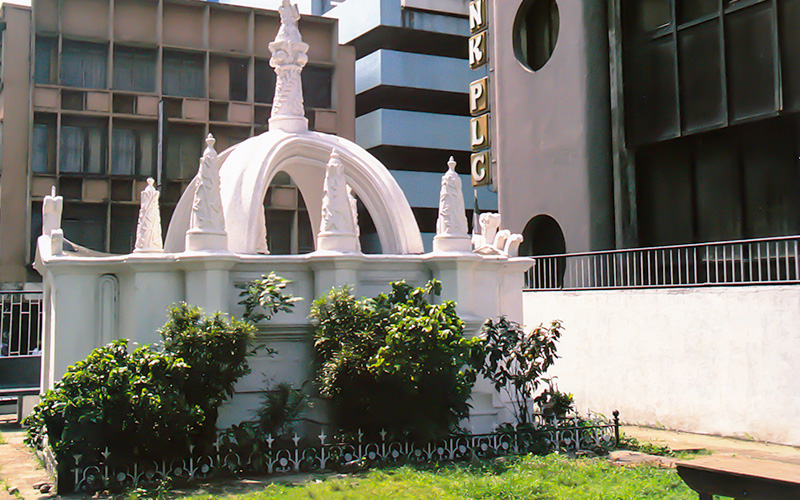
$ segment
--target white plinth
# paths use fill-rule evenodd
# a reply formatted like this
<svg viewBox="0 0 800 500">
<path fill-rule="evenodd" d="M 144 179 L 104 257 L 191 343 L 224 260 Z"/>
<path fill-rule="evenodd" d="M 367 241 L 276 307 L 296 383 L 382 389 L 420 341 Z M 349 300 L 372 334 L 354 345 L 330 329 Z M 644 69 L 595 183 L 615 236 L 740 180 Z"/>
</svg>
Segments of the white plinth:
<svg viewBox="0 0 800 500">
<path fill-rule="evenodd" d="M 433 252 L 472 252 L 472 244 L 470 236 L 460 236 L 438 235 L 434 237 L 433 244 Z"/>
<path fill-rule="evenodd" d="M 330 251 L 346 253 L 358 253 L 358 240 L 356 235 L 352 233 L 344 233 L 322 232 L 318 234 L 317 243 L 317 251 Z"/>
<path fill-rule="evenodd" d="M 308 121 L 306 117 L 284 116 L 277 116 L 269 118 L 269 131 L 280 130 L 289 133 L 299 133 L 308 131 Z"/>
<path fill-rule="evenodd" d="M 193 231 L 191 230 L 186 233 L 185 248 L 186 251 L 203 251 L 228 252 L 227 241 L 227 234 L 224 232 L 215 232 Z"/>
</svg>

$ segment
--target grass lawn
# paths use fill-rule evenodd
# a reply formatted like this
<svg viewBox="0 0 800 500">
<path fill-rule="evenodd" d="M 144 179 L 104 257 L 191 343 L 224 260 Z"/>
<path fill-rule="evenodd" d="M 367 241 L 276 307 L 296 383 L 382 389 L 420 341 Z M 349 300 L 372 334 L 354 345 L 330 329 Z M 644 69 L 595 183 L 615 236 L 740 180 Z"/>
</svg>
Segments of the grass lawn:
<svg viewBox="0 0 800 500">
<path fill-rule="evenodd" d="M 660 500 L 694 500 L 698 497 L 687 487 L 673 470 L 644 465 L 633 467 L 621 467 L 612 465 L 604 459 L 569 459 L 556 454 L 543 457 L 529 457 L 509 458 L 502 462 L 482 462 L 477 465 L 456 464 L 433 469 L 421 469 L 408 466 L 372 470 L 361 474 L 321 478 L 298 484 L 274 484 L 250 493 L 224 496 L 217 493 L 191 496 L 192 500 L 230 499 L 253 500 L 284 499 L 345 499 L 354 500 L 393 499 L 480 500 L 484 499 L 567 500 Z"/>
</svg>

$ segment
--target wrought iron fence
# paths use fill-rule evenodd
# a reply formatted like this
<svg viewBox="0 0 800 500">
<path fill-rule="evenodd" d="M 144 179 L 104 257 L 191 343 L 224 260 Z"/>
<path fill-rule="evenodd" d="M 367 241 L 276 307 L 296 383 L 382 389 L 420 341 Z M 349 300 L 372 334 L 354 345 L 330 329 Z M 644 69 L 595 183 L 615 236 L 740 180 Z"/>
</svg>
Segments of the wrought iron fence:
<svg viewBox="0 0 800 500">
<path fill-rule="evenodd" d="M 556 290 L 636 288 L 760 284 L 787 284 L 800 283 L 800 236 L 756 239 L 684 245 L 579 253 L 534 257 L 534 264 L 525 274 L 525 287 L 531 290 Z"/>
<path fill-rule="evenodd" d="M 296 435 L 292 438 L 274 439 L 271 435 L 263 439 L 238 441 L 232 432 L 222 432 L 208 453 L 198 453 L 192 448 L 192 454 L 187 459 L 114 466 L 115 459 L 107 450 L 98 457 L 73 456 L 72 479 L 74 491 L 117 490 L 149 484 L 162 480 L 181 480 L 206 479 L 217 473 L 258 473 L 265 474 L 340 470 L 345 464 L 362 461 L 371 464 L 450 462 L 474 457 L 483 458 L 526 453 L 539 449 L 574 451 L 602 448 L 606 449 L 619 444 L 619 413 L 615 410 L 613 421 L 595 415 L 590 421 L 577 417 L 546 417 L 538 414 L 531 429 L 500 431 L 491 434 L 457 435 L 436 442 L 418 443 L 395 440 L 387 437 L 387 433 L 381 432 L 377 440 L 367 440 L 361 432 L 352 438 L 330 437 L 323 432 L 315 438 L 305 439 Z"/>
<path fill-rule="evenodd" d="M 0 291 L 0 357 L 14 357 L 41 354 L 42 309 L 43 293 L 35 291 Z"/>
</svg>

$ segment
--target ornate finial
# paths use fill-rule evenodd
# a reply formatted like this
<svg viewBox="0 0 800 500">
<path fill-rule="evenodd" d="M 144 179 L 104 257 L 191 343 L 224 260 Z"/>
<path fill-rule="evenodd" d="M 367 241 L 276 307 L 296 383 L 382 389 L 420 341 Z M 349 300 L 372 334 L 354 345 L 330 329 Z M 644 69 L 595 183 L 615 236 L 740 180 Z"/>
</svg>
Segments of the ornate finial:
<svg viewBox="0 0 800 500">
<path fill-rule="evenodd" d="M 227 236 L 220 192 L 219 159 L 214 148 L 215 140 L 213 135 L 209 134 L 206 139 L 207 146 L 200 161 L 198 172 L 190 222 L 190 228 L 186 236 L 186 251 L 206 251 L 227 252 Z"/>
<path fill-rule="evenodd" d="M 279 8 L 281 24 L 275 39 L 269 46 L 272 56 L 270 60 L 270 65 L 276 71 L 276 83 L 270 121 L 270 128 L 294 133 L 308 131 L 308 122 L 304 114 L 301 73 L 308 60 L 307 52 L 310 46 L 303 42 L 297 24 L 300 18 L 297 7 L 292 5 L 288 0 L 284 0 Z"/>
<path fill-rule="evenodd" d="M 42 215 L 43 219 L 42 230 L 42 234 L 46 236 L 50 236 L 54 230 L 60 229 L 61 225 L 62 212 L 63 208 L 63 196 L 56 196 L 56 187 L 52 186 L 50 195 L 44 197 L 42 207 Z"/>
<path fill-rule="evenodd" d="M 501 217 L 499 213 L 481 213 L 479 218 L 481 229 L 481 234 L 473 236 L 474 252 L 483 255 L 490 255 L 512 257 L 517 257 L 520 244 L 524 240 L 521 235 L 513 233 L 506 229 L 500 229 L 501 221 Z"/>
<path fill-rule="evenodd" d="M 461 178 L 455 171 L 456 163 L 452 155 L 448 162 L 448 169 L 442 178 L 439 202 L 439 213 L 437 221 L 437 232 L 434 238 L 434 251 L 449 252 L 469 252 L 471 248 L 471 243 L 469 238 Z"/>
<path fill-rule="evenodd" d="M 350 253 L 359 251 L 358 238 L 358 231 L 354 206 L 355 199 L 349 191 L 349 187 L 346 183 L 343 166 L 337 151 L 333 150 L 328 161 L 323 188 L 322 209 L 320 229 L 317 241 L 317 249 Z"/>
<path fill-rule="evenodd" d="M 141 193 L 140 209 L 136 232 L 135 253 L 144 252 L 159 252 L 163 251 L 163 243 L 161 235 L 161 224 L 159 204 L 159 198 L 160 194 L 155 188 L 155 182 L 153 178 L 148 178 L 146 187 Z"/>
</svg>

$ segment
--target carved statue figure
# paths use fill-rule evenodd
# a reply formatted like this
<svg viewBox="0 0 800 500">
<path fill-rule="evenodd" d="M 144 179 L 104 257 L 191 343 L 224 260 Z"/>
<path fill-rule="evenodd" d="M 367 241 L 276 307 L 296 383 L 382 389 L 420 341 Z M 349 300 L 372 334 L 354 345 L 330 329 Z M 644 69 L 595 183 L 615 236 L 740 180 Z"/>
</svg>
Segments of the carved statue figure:
<svg viewBox="0 0 800 500">
<path fill-rule="evenodd" d="M 323 188 L 322 209 L 322 217 L 320 229 L 320 233 L 333 233 L 356 234 L 356 227 L 352 202 L 350 200 L 347 186 L 343 171 L 343 166 L 335 149 L 331 154 L 327 167 Z"/>
<path fill-rule="evenodd" d="M 161 232 L 161 222 L 159 204 L 159 199 L 160 193 L 154 187 L 155 182 L 153 178 L 147 178 L 147 186 L 141 193 L 141 199 L 134 252 L 159 252 L 163 251 L 163 244 Z"/>
<path fill-rule="evenodd" d="M 452 155 L 448 162 L 448 171 L 442 176 L 439 203 L 439 212 L 437 222 L 437 235 L 444 235 L 468 238 L 468 229 L 461 180 L 459 176 L 455 171 L 456 163 Z"/>
<path fill-rule="evenodd" d="M 42 208 L 43 225 L 42 226 L 42 234 L 50 237 L 53 230 L 60 229 L 63 206 L 63 196 L 56 196 L 56 189 L 54 185 L 51 189 L 51 194 L 44 197 Z"/>
<path fill-rule="evenodd" d="M 308 44 L 304 43 L 297 26 L 300 16 L 296 6 L 291 5 L 289 0 L 284 0 L 279 8 L 281 20 L 281 25 L 274 41 L 269 44 L 269 48 L 272 54 L 270 65 L 276 72 L 276 85 L 272 108 L 270 125 L 274 123 L 273 119 L 281 117 L 300 119 L 307 130 L 307 122 L 304 115 L 301 73 L 308 60 L 307 52 L 309 48 Z"/>
<path fill-rule="evenodd" d="M 225 224 L 221 202 L 219 170 L 217 154 L 214 149 L 215 139 L 210 133 L 206 140 L 207 146 L 200 161 L 199 172 L 199 181 L 193 202 L 190 227 L 190 231 L 214 233 L 219 234 L 225 232 Z"/>
</svg>

